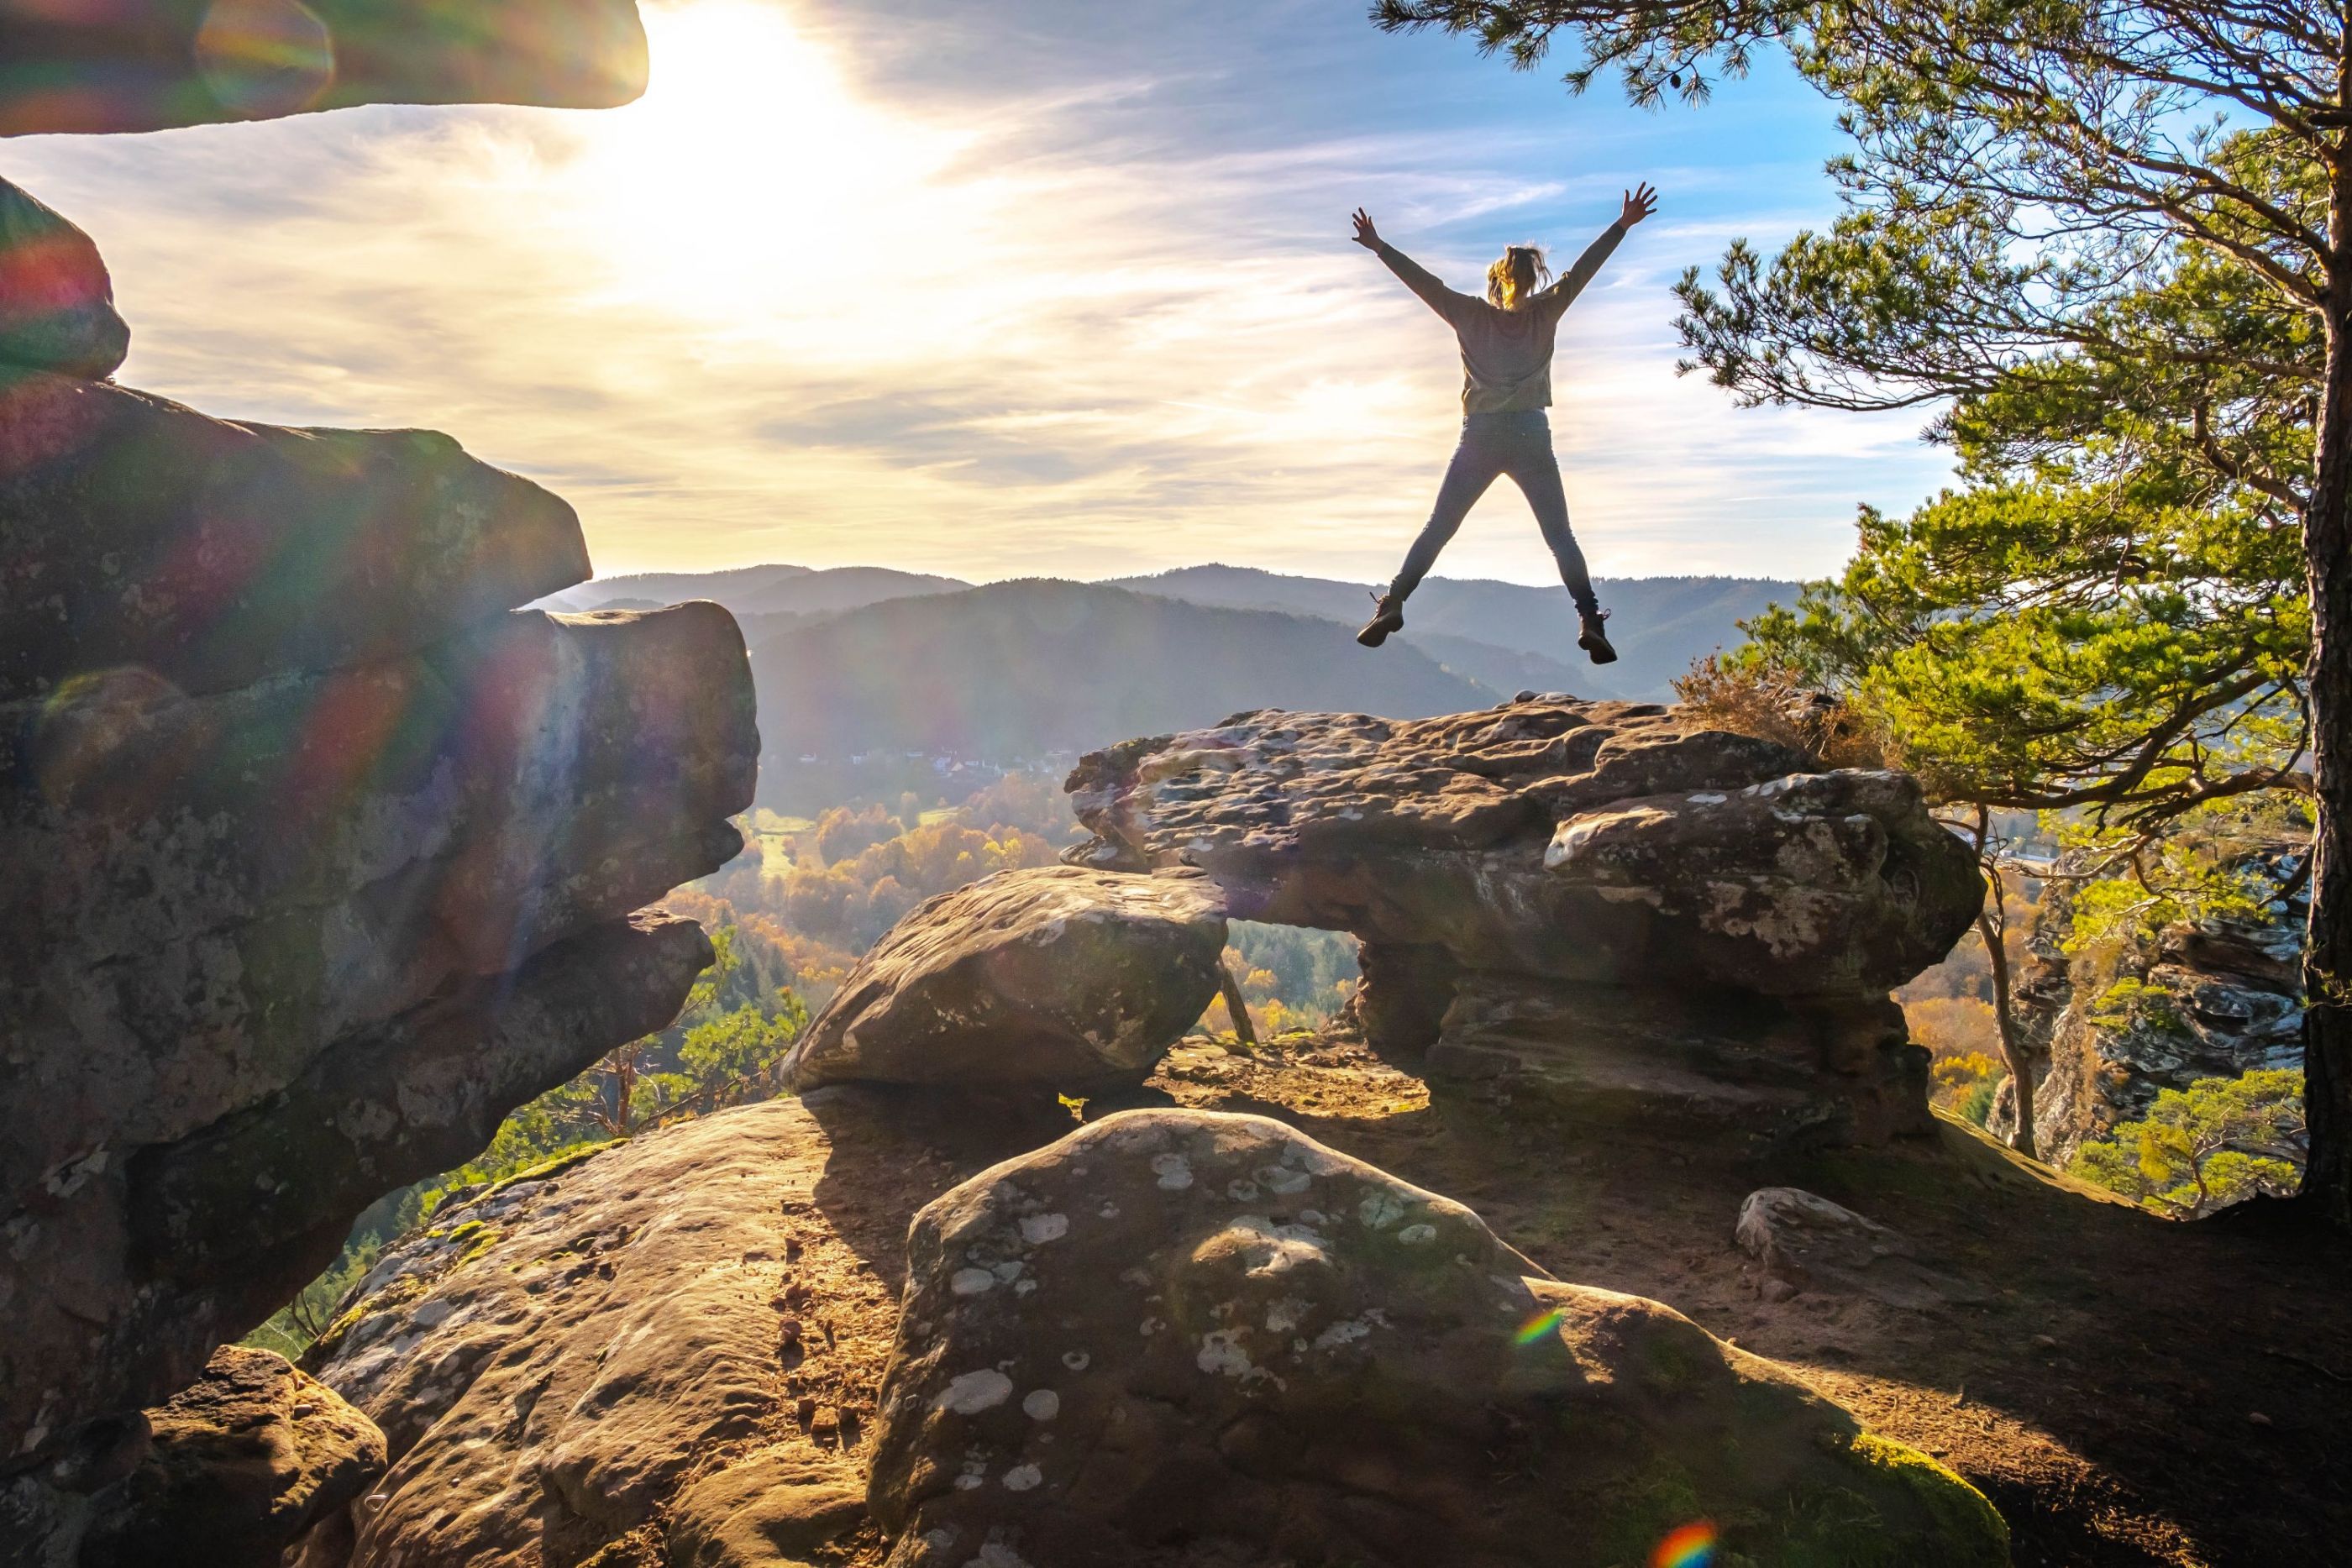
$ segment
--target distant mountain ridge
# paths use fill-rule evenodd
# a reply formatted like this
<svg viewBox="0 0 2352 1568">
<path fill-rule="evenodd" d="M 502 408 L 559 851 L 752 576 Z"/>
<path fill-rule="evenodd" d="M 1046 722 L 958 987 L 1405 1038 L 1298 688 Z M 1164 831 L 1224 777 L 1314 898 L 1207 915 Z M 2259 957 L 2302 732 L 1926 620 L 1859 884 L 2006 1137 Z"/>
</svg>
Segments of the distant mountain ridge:
<svg viewBox="0 0 2352 1568">
<path fill-rule="evenodd" d="M 761 800 L 783 810 L 803 810 L 849 797 L 918 787 L 962 763 L 984 768 L 1071 760 L 1079 752 L 1131 737 L 1209 726 L 1236 712 L 1270 707 L 1372 712 L 1400 717 L 1460 711 L 1495 702 L 1496 694 L 1407 647 L 1369 657 L 1341 624 L 1309 616 L 1203 606 L 1099 584 L 1030 579 L 877 602 L 854 612 L 803 617 L 754 641 L 751 658 L 763 742 Z"/>
<path fill-rule="evenodd" d="M 1578 620 L 1564 590 L 1482 580 L 1427 579 L 1409 602 L 1403 641 L 1421 644 L 1449 664 L 1464 667 L 1440 650 L 1440 639 L 1462 639 L 1541 658 L 1570 673 L 1570 692 L 1670 701 L 1672 682 L 1697 658 L 1744 641 L 1737 626 L 1774 602 L 1792 602 L 1801 585 L 1795 580 L 1693 576 L 1596 580 L 1595 590 L 1612 613 L 1609 632 L 1621 656 L 1619 664 L 1596 670 L 1577 647 Z M 1373 586 L 1215 564 L 1112 580 L 1118 587 L 1198 602 L 1319 615 L 1354 624 L 1370 612 Z"/>
<path fill-rule="evenodd" d="M 1615 613 L 1610 627 L 1622 661 L 1598 669 L 1575 647 L 1576 620 L 1563 590 L 1480 580 L 1429 579 L 1410 603 L 1408 629 L 1390 647 L 1413 647 L 1463 677 L 1505 697 L 1520 689 L 1568 691 L 1582 696 L 1667 700 L 1671 683 L 1696 658 L 1742 641 L 1736 625 L 1775 601 L 1791 602 L 1800 585 L 1793 580 L 1720 577 L 1605 579 L 1595 585 Z M 540 601 L 543 608 L 569 611 L 710 598 L 735 612 L 754 645 L 805 622 L 901 599 L 972 592 L 972 586 L 952 578 L 874 567 L 824 569 L 774 564 L 706 573 L 649 573 L 595 580 Z M 1370 611 L 1371 586 L 1213 563 L 1094 584 L 1210 607 L 1307 616 L 1355 627 Z"/>
<path fill-rule="evenodd" d="M 867 566 L 824 570 L 777 564 L 710 573 L 650 573 L 593 580 L 540 601 L 543 608 L 572 612 L 707 598 L 729 606 L 743 628 L 760 701 L 762 802 L 788 811 L 814 810 L 845 800 L 937 793 L 1002 767 L 1048 765 L 1120 738 L 1211 725 L 1234 713 L 1265 707 L 1360 711 L 1404 718 L 1487 706 L 1524 690 L 1662 700 L 1694 657 L 1738 641 L 1735 621 L 1794 594 L 1794 583 L 1722 578 L 1621 580 L 1601 587 L 1622 613 L 1612 628 L 1623 660 L 1597 671 L 1574 646 L 1576 622 L 1564 591 L 1496 582 L 1431 579 L 1411 602 L 1408 632 L 1372 653 L 1351 638 L 1370 601 L 1365 585 L 1214 565 L 1098 583 L 1040 578 L 975 586 L 949 578 Z"/>
</svg>

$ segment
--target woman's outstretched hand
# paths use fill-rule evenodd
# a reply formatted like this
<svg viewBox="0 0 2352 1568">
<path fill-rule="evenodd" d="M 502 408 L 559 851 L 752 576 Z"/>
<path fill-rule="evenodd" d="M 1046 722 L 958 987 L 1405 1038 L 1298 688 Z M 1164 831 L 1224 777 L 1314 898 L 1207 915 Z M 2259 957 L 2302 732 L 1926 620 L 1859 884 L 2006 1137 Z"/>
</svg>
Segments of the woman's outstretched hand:
<svg viewBox="0 0 2352 1568">
<path fill-rule="evenodd" d="M 1377 250 L 1382 243 L 1372 221 L 1365 211 L 1360 207 L 1351 214 L 1355 231 L 1353 237 L 1354 242 L 1370 249 Z"/>
<path fill-rule="evenodd" d="M 1645 183 L 1638 186 L 1635 190 L 1625 193 L 1619 223 L 1622 226 L 1629 228 L 1640 223 L 1655 210 L 1658 197 L 1654 188 Z"/>
</svg>

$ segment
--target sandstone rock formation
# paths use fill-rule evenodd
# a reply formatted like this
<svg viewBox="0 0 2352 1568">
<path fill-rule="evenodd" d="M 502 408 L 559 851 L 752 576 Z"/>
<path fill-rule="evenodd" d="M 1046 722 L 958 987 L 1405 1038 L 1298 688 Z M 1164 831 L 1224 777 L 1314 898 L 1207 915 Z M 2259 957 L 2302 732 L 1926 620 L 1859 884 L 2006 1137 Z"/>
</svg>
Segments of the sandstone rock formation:
<svg viewBox="0 0 2352 1568">
<path fill-rule="evenodd" d="M 1084 758 L 1067 782 L 1078 817 L 1098 836 L 1071 858 L 1111 869 L 1198 866 L 1221 886 L 1234 917 L 1350 930 L 1364 940 L 1365 986 L 1358 1014 L 1377 1044 L 1431 1054 L 1428 1066 L 1591 1102 L 1611 1095 L 1790 1138 L 1875 1138 L 1927 1125 L 1924 1054 L 1909 1045 L 1886 991 L 1947 953 L 1979 905 L 1983 886 L 1968 852 L 1927 814 L 1916 783 L 1900 774 L 1818 770 L 1788 747 L 1700 727 L 1656 706 L 1530 697 L 1483 712 L 1402 723 L 1357 715 L 1253 713 L 1210 730 L 1129 742 Z"/>
<path fill-rule="evenodd" d="M 1227 925 L 1216 889 L 1195 873 L 1157 876 L 1057 867 L 1003 872 L 919 905 L 867 953 L 797 1042 L 784 1064 L 788 1081 L 800 1091 L 845 1081 L 982 1087 L 1003 1083 L 1082 1084 L 1111 1078 L 1139 1079 L 1216 996 Z"/>
<path fill-rule="evenodd" d="M 110 277 L 93 241 L 78 227 L 18 187 L 0 179 L 0 389 L 13 383 L 24 370 L 52 371 L 93 381 L 111 374 L 121 363 L 128 350 L 129 328 L 114 309 Z"/>
<path fill-rule="evenodd" d="M 110 1437 L 110 1442 L 0 1486 L 0 1523 L 12 1548 L 42 1544 L 37 1561 L 90 1568 L 276 1568 L 285 1549 L 320 1521 L 334 1519 L 383 1472 L 383 1436 L 344 1400 L 271 1352 L 226 1346 L 212 1356 L 198 1380 Z"/>
<path fill-rule="evenodd" d="M 0 699 L 48 696 L 66 681 L 136 680 L 160 695 L 205 695 L 255 685 L 282 673 L 322 674 L 417 652 L 590 572 L 576 513 L 540 486 L 468 457 L 450 437 L 431 432 L 293 429 L 218 420 L 152 394 L 58 374 L 15 378 L 0 392 Z"/>
<path fill-rule="evenodd" d="M 625 103 L 645 90 L 646 45 L 634 0 L 226 0 L 197 5 L 171 0 L 110 0 L 103 5 L 0 4 L 0 133 L 136 131 L 218 121 L 253 120 L 361 104 L 494 102 L 598 109 Z"/>
<path fill-rule="evenodd" d="M 2069 954 L 2074 920 L 2068 883 L 2052 883 L 2032 942 L 2032 960 L 2020 989 L 2021 1023 L 2042 1065 L 2035 1096 L 2036 1153 L 2062 1167 L 2084 1143 L 2107 1136 L 2117 1123 L 2145 1117 L 2161 1091 L 2265 1069 L 2298 1069 L 2303 1065 L 2302 945 L 2309 910 L 2304 842 L 2263 845 L 2233 857 L 2229 868 L 2245 878 L 2256 907 L 2175 922 L 2150 935 L 2122 932 L 2084 952 Z M 2015 1128 L 2015 1101 L 2004 1082 L 1987 1124 L 2003 1136 Z M 2115 995 L 2119 981 L 2129 983 L 2126 998 Z"/>
<path fill-rule="evenodd" d="M 898 1346 L 885 1384 L 870 1495 L 875 1518 L 897 1538 L 893 1568 L 958 1564 L 1260 1566 L 1280 1563 L 1606 1564 L 1641 1561 L 1673 1527 L 1711 1517 L 1739 1560 L 2005 1564 L 2006 1530 L 1980 1495 L 1926 1457 L 1869 1436 L 1838 1407 L 1656 1303 L 1545 1279 L 1466 1209 L 1258 1116 L 1141 1111 L 1118 1114 L 965 1182 L 917 1216 Z"/>
<path fill-rule="evenodd" d="M 382 1257 L 310 1358 L 320 1376 L 383 1425 L 393 1461 L 377 1506 L 359 1511 L 352 1568 L 427 1563 L 488 1565 L 579 1561 L 633 1531 L 655 1531 L 675 1563 L 785 1563 L 864 1522 L 861 1435 L 872 1429 L 872 1381 L 897 1314 L 897 1257 L 884 1276 L 857 1249 L 871 1242 L 859 1219 L 895 1247 L 907 1213 L 871 1184 L 933 1192 L 946 1184 L 891 1108 L 866 1109 L 849 1088 L 714 1113 L 449 1203 Z M 817 1116 L 836 1117 L 837 1140 Z"/>
<path fill-rule="evenodd" d="M 511 608 L 588 575 L 578 519 L 561 499 L 429 433 L 299 430 L 224 422 L 111 383 L 36 371 L 0 381 L 0 923 L 15 935 L 0 964 L 0 1472 L 73 1446 L 77 1426 L 154 1404 L 191 1380 L 215 1346 L 262 1320 L 333 1255 L 353 1216 L 383 1193 L 469 1158 L 509 1110 L 614 1046 L 668 1022 L 711 951 L 696 925 L 641 907 L 740 849 L 729 817 L 750 803 L 758 746 L 741 635 L 716 605 L 567 618 Z"/>
</svg>

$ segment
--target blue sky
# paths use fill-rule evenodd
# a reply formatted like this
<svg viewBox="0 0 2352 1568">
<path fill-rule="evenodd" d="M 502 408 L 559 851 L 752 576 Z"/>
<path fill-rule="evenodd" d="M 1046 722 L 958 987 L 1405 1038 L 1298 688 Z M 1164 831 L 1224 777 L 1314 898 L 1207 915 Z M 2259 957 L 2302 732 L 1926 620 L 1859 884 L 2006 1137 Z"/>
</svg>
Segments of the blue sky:
<svg viewBox="0 0 2352 1568">
<path fill-rule="evenodd" d="M 1092 578 L 1211 559 L 1374 580 L 1390 572 L 1432 497 L 1458 422 L 1458 369 L 1446 329 L 1347 236 L 1349 208 L 1367 205 L 1388 238 L 1465 287 L 1503 243 L 1534 238 L 1568 258 L 1614 214 L 1622 188 L 1646 177 L 1663 201 L 1569 316 L 1561 340 L 1554 423 L 1578 530 L 1600 574 L 1827 572 L 1849 553 L 1856 502 L 1905 508 L 1944 482 L 1947 461 L 1916 438 L 1921 419 L 1737 408 L 1701 377 L 1676 377 L 1671 281 L 1744 234 L 1769 249 L 1834 210 L 1820 164 L 1837 146 L 1828 107 L 1775 64 L 1697 110 L 1636 111 L 1608 89 L 1571 99 L 1553 71 L 1517 74 L 1456 39 L 1380 35 L 1354 0 L 1136 5 L 693 0 L 647 7 L 656 81 L 644 102 L 615 112 L 384 109 L 120 138 L 33 138 L 0 145 L 0 170 L 89 228 L 108 255 L 135 339 L 123 379 L 232 418 L 447 429 L 479 455 L 541 478 L 580 507 L 600 570 L 868 562 L 984 579 L 1040 572 Z M 1506 483 L 1476 511 L 1440 570 L 1542 582 L 1550 571 L 1523 504 Z"/>
</svg>

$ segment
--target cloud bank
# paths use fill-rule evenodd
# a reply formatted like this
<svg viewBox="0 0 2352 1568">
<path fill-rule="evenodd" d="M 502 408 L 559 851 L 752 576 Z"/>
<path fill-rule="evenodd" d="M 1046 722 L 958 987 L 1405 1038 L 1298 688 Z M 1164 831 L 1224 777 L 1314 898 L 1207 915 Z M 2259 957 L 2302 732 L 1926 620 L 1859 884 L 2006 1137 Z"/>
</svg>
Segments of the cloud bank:
<svg viewBox="0 0 2352 1568">
<path fill-rule="evenodd" d="M 1104 576 L 1209 559 L 1384 578 L 1424 513 L 1454 435 L 1458 371 L 1444 327 L 1346 237 L 1345 213 L 1366 204 L 1388 236 L 1463 285 L 1502 241 L 1537 235 L 1572 256 L 1640 176 L 1666 190 L 1666 211 L 1634 234 L 1564 324 L 1554 421 L 1578 529 L 1600 573 L 1826 571 L 1848 551 L 1854 501 L 1907 506 L 1947 471 L 1906 420 L 1737 409 L 1701 379 L 1676 377 L 1669 283 L 1738 232 L 1769 241 L 1825 214 L 1823 113 L 1791 83 L 1756 83 L 1757 105 L 1668 119 L 1583 99 L 1434 40 L 1381 38 L 1348 6 L 1214 6 L 1170 21 L 1033 3 L 983 31 L 960 8 L 883 10 L 761 0 L 695 0 L 650 9 L 655 84 L 643 102 L 614 112 L 376 110 L 128 138 L 29 140 L 0 146 L 0 169 L 92 230 L 107 255 L 135 339 L 122 378 L 227 416 L 309 423 L 433 426 L 562 492 L 581 508 L 601 571 L 863 561 L 970 576 Z M 1546 581 L 1549 566 L 1517 493 L 1499 486 L 1445 558 L 1445 572 Z"/>
</svg>

